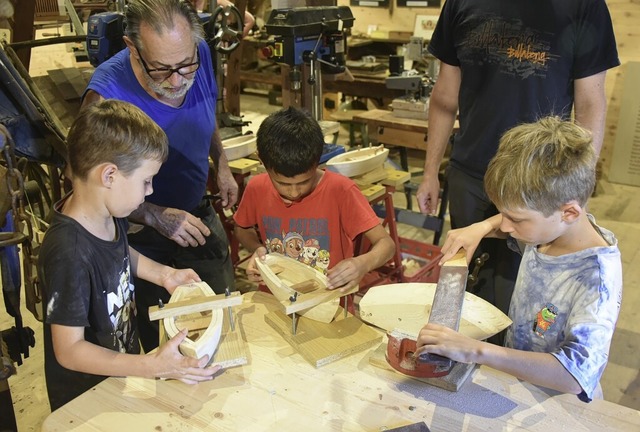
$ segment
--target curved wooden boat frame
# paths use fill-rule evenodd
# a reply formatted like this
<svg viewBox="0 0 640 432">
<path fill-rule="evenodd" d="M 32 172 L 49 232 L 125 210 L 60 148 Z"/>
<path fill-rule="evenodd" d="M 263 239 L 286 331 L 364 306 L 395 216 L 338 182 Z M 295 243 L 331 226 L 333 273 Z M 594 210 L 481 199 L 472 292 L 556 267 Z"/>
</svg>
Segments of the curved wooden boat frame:
<svg viewBox="0 0 640 432">
<path fill-rule="evenodd" d="M 311 301 L 312 297 L 321 296 L 331 297 L 326 301 L 297 313 L 307 318 L 322 322 L 329 323 L 334 319 L 339 307 L 338 292 L 327 289 L 328 281 L 325 275 L 309 266 L 294 259 L 277 253 L 267 254 L 264 262 L 256 258 L 256 264 L 262 276 L 264 282 L 273 294 L 283 305 L 291 303 L 290 298 L 297 292 L 296 302 L 304 303 L 307 299 Z"/>
<path fill-rule="evenodd" d="M 180 345 L 180 350 L 183 355 L 194 358 L 200 358 L 206 354 L 212 359 L 219 343 L 221 335 L 223 323 L 223 310 L 219 308 L 211 310 L 169 317 L 163 319 L 163 324 L 168 337 L 171 338 L 180 332 L 186 326 L 189 330 L 189 334 Z M 177 302 L 203 296 L 214 296 L 215 294 L 208 284 L 204 282 L 200 282 L 178 286 L 172 295 L 169 303 L 177 303 Z M 206 327 L 202 326 L 206 322 Z"/>
</svg>

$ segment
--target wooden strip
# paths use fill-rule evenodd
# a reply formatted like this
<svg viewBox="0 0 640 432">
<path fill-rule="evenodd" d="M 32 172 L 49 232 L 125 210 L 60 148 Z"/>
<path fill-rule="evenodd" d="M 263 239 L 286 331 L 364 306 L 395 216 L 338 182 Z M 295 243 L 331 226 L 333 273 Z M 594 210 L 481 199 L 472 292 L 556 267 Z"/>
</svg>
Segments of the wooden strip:
<svg viewBox="0 0 640 432">
<path fill-rule="evenodd" d="M 306 281 L 305 281 L 290 285 L 290 288 L 296 291 L 304 294 L 307 293 L 314 291 L 320 288 L 319 284 L 314 280 L 308 280 Z"/>
<path fill-rule="evenodd" d="M 277 264 L 271 264 L 273 265 L 269 265 L 269 267 L 272 271 L 276 275 L 283 272 L 285 270 L 284 267 L 281 266 Z"/>
<path fill-rule="evenodd" d="M 317 305 L 328 302 L 332 300 L 358 291 L 360 286 L 356 285 L 347 291 L 342 293 L 339 289 L 332 290 L 326 289 L 313 291 L 309 293 L 299 295 L 294 303 L 289 300 L 285 300 L 281 302 L 283 305 L 285 310 L 285 314 L 289 315 L 300 311 L 305 310 Z"/>
<path fill-rule="evenodd" d="M 341 307 L 337 317 L 332 323 L 323 323 L 303 317 L 298 318 L 296 335 L 292 335 L 292 325 L 291 318 L 278 311 L 271 312 L 265 315 L 265 321 L 272 327 L 306 360 L 315 367 L 320 367 L 348 356 L 365 350 L 374 346 L 382 340 L 382 333 L 369 327 L 357 318 L 350 314 L 345 319 Z"/>
<path fill-rule="evenodd" d="M 152 321 L 174 316 L 179 315 L 192 313 L 238 305 L 242 304 L 242 298 L 240 292 L 232 292 L 229 297 L 224 294 L 220 294 L 213 296 L 206 296 L 198 297 L 175 303 L 170 303 L 166 304 L 161 308 L 158 306 L 151 306 L 149 309 L 149 319 Z"/>
</svg>

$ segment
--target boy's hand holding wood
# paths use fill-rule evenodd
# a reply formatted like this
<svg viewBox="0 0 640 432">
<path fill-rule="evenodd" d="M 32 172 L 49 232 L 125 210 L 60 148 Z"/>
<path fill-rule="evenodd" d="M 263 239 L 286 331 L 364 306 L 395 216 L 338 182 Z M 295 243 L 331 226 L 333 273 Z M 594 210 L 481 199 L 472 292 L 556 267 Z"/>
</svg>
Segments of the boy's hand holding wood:
<svg viewBox="0 0 640 432">
<path fill-rule="evenodd" d="M 161 284 L 168 292 L 172 294 L 178 286 L 201 281 L 201 279 L 195 271 L 191 269 L 176 269 L 171 267 L 167 267 L 167 271 L 161 274 Z"/>
<path fill-rule="evenodd" d="M 476 363 L 478 355 L 485 344 L 462 334 L 445 326 L 431 323 L 426 325 L 421 329 L 416 342 L 417 349 L 415 355 L 418 356 L 424 353 L 429 353 L 441 355 L 461 363 Z"/>
<path fill-rule="evenodd" d="M 327 275 L 329 283 L 328 288 L 331 289 L 336 289 L 338 288 L 342 291 L 346 291 L 359 283 L 368 271 L 368 266 L 360 260 L 364 257 L 356 257 L 346 259 L 340 262 L 328 271 Z"/>
<path fill-rule="evenodd" d="M 254 261 L 258 259 L 264 261 L 267 253 L 266 247 L 260 246 L 254 252 L 252 256 L 249 260 L 248 265 L 246 269 L 247 276 L 250 281 L 259 283 L 262 282 L 262 277 Z"/>
<path fill-rule="evenodd" d="M 453 229 L 448 232 L 444 243 L 441 249 L 443 256 L 439 262 L 440 266 L 450 259 L 461 249 L 466 249 L 466 255 L 467 263 L 471 262 L 474 253 L 482 239 L 486 237 L 497 237 L 498 235 L 501 216 L 497 215 L 489 219 L 458 229 Z"/>
<path fill-rule="evenodd" d="M 180 343 L 184 340 L 188 333 L 184 328 L 180 333 L 161 346 L 155 351 L 149 354 L 150 360 L 150 370 L 154 377 L 179 380 L 187 384 L 195 384 L 202 381 L 212 380 L 214 375 L 222 368 L 219 365 L 207 368 L 210 356 L 206 355 L 199 359 L 190 358 L 181 354 L 179 350 Z"/>
</svg>

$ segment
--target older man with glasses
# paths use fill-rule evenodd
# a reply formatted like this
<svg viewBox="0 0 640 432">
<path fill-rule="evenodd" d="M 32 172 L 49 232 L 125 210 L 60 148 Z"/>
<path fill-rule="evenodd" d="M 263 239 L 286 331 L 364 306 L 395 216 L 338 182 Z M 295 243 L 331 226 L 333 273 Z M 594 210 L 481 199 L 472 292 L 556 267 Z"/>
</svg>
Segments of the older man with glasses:
<svg viewBox="0 0 640 432">
<path fill-rule="evenodd" d="M 220 221 L 208 200 L 204 199 L 209 168 L 209 155 L 215 164 L 222 205 L 227 209 L 237 202 L 238 188 L 228 166 L 216 124 L 216 102 L 218 94 L 209 48 L 204 40 L 204 33 L 196 12 L 190 2 L 182 0 L 129 0 L 126 14 L 125 49 L 98 67 L 88 86 L 83 99 L 83 108 L 105 97 L 127 101 L 139 107 L 163 129 L 169 138 L 169 157 L 153 180 L 154 192 L 128 219 L 143 226 L 140 230 L 129 233 L 129 244 L 142 254 L 159 262 L 178 268 L 192 268 L 218 293 L 234 288 L 233 271 L 226 234 Z M 158 324 L 148 320 L 148 306 L 169 301 L 170 294 L 161 287 L 135 279 L 139 334 L 146 353 L 158 345 Z"/>
</svg>

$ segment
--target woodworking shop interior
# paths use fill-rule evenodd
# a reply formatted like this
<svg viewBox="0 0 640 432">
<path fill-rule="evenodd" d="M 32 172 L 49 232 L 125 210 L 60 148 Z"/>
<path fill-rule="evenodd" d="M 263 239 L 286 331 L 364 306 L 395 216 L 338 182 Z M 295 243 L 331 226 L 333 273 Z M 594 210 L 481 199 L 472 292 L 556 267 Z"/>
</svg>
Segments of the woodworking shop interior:
<svg viewBox="0 0 640 432">
<path fill-rule="evenodd" d="M 319 122 L 326 139 L 320 167 L 325 169 L 347 152 L 379 147 L 389 153 L 374 166 L 350 176 L 371 205 L 396 246 L 396 253 L 384 267 L 365 275 L 344 314 L 353 316 L 371 338 L 347 339 L 347 327 L 333 335 L 328 346 L 308 348 L 297 338 L 308 318 L 295 314 L 266 314 L 254 327 L 246 317 L 256 311 L 246 303 L 266 296 L 245 274 L 250 255 L 233 234 L 233 217 L 238 205 L 217 212 L 225 227 L 237 288 L 243 299 L 227 309 L 222 340 L 236 332 L 248 354 L 210 381 L 191 386 L 175 381 L 110 378 L 62 408 L 60 414 L 50 410 L 45 381 L 43 324 L 27 306 L 25 285 L 34 283 L 37 253 L 51 218 L 52 206 L 61 187 L 66 187 L 63 162 L 57 165 L 32 157 L 28 164 L 40 164 L 41 170 L 24 170 L 23 204 L 29 219 L 29 231 L 23 221 L 17 225 L 29 238 L 34 253 L 26 258 L 24 242 L 1 237 L 3 297 L 0 301 L 0 327 L 3 337 L 0 389 L 0 430 L 238 430 L 293 430 L 296 422 L 301 430 L 499 430 L 537 430 L 557 423 L 571 430 L 635 430 L 640 421 L 640 236 L 640 3 L 636 0 L 602 0 L 610 13 L 620 65 L 607 69 L 604 84 L 606 107 L 602 144 L 596 170 L 596 186 L 586 206 L 599 225 L 615 233 L 622 263 L 623 295 L 601 384 L 605 401 L 580 402 L 575 395 L 564 395 L 470 365 L 453 390 L 432 375 L 422 381 L 399 374 L 397 365 L 384 369 L 370 358 L 391 329 L 369 323 L 358 305 L 379 285 L 420 284 L 439 287 L 439 252 L 451 227 L 445 187 L 438 212 L 428 216 L 421 213 L 416 195 L 423 178 L 429 116 L 429 99 L 440 70 L 440 63 L 427 48 L 447 0 L 233 0 L 238 18 L 248 11 L 256 21 L 244 38 L 241 25 L 226 44 L 228 52 L 211 48 L 218 65 L 216 79 L 222 98 L 215 108 L 218 126 L 231 171 L 242 192 L 253 177 L 266 172 L 255 150 L 255 135 L 266 116 L 290 105 L 304 110 Z M 96 67 L 114 54 L 94 48 L 119 42 L 126 0 L 0 0 L 0 15 L 12 8 L 12 17 L 0 17 L 1 65 L 5 96 L 20 112 L 24 106 L 11 87 L 22 83 L 35 112 L 21 112 L 29 121 L 45 118 L 63 139 L 80 110 L 82 97 Z M 16 206 L 10 199 L 18 188 L 7 161 L 5 134 L 1 164 L 3 209 L 15 218 Z M 19 319 L 9 313 L 8 303 L 12 266 L 23 274 L 17 284 L 20 306 Z M 255 429 L 247 428 L 237 404 L 243 404 L 249 419 L 253 408 L 273 405 L 269 414 L 255 414 Z M 267 381 L 280 362 L 295 365 L 296 372 L 281 374 L 282 389 Z M 483 405 L 485 379 L 497 399 L 495 413 Z M 483 261 L 469 263 L 466 291 L 473 294 L 474 278 Z M 221 9 L 200 1 L 202 20 L 216 18 Z M 303 378 L 318 406 L 307 404 L 296 383 Z M 295 304 L 295 299 L 267 301 L 270 309 Z M 276 10 L 292 12 L 286 24 L 273 18 Z M 315 51 L 301 60 L 288 53 L 290 49 Z M 13 137 L 16 148 L 28 147 L 29 136 Z M 450 143 L 440 167 L 441 180 L 449 163 Z M 20 250 L 18 261 L 8 262 L 9 249 Z M 370 398 L 364 389 L 374 389 L 381 398 Z M 225 15 L 221 26 L 238 26 Z M 277 360 L 260 357 L 267 348 Z M 215 184 L 215 173 L 210 169 L 208 185 Z M 108 405 L 102 412 L 93 398 Z M 338 348 L 340 339 L 350 347 Z M 12 231 L 10 221 L 3 231 Z"/>
</svg>

